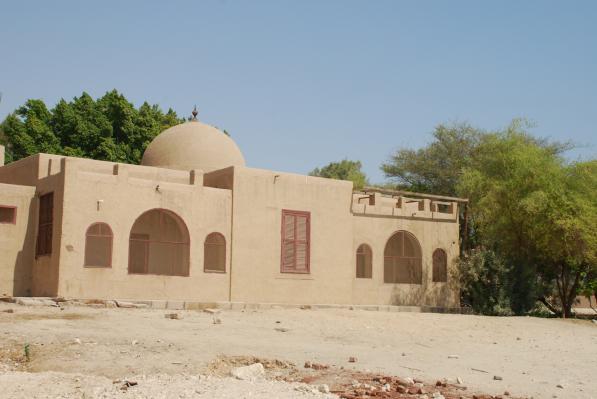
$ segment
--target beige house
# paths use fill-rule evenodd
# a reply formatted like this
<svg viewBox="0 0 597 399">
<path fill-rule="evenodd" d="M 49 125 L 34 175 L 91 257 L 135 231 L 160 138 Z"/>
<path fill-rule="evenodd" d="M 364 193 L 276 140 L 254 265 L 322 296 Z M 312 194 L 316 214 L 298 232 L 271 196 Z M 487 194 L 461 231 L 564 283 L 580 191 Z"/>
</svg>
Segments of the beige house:
<svg viewBox="0 0 597 399">
<path fill-rule="evenodd" d="M 0 167 L 0 296 L 57 296 L 86 299 L 178 300 L 182 301 L 311 304 L 419 305 L 443 307 L 458 307 L 459 290 L 449 271 L 459 251 L 458 199 L 371 190 L 355 192 L 350 182 L 245 167 L 244 157 L 232 138 L 212 127 L 195 120 L 165 130 L 147 147 L 141 166 L 45 154 L 38 154 Z"/>
</svg>

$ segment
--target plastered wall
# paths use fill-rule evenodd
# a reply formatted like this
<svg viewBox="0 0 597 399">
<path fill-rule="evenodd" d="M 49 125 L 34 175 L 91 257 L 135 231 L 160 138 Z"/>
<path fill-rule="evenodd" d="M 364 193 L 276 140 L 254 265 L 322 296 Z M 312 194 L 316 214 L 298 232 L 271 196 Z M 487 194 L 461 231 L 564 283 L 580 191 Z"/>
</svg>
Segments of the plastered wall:
<svg viewBox="0 0 597 399">
<path fill-rule="evenodd" d="M 16 217 L 14 223 L 0 223 L 0 295 L 22 296 L 31 294 L 31 279 L 35 231 L 31 230 L 33 225 L 29 220 L 34 217 L 35 213 L 34 199 L 35 195 L 35 188 L 0 183 L 0 206 L 16 207 Z"/>
<path fill-rule="evenodd" d="M 157 299 L 200 301 L 226 301 L 229 296 L 229 273 L 203 273 L 203 245 L 205 237 L 210 233 L 216 231 L 224 235 L 227 241 L 227 265 L 230 258 L 231 191 L 202 186 L 201 171 L 185 172 L 138 166 L 107 163 L 70 158 L 65 163 L 66 181 L 62 242 L 61 271 L 59 294 L 68 297 L 84 298 Z M 168 209 L 183 219 L 189 231 L 190 239 L 190 276 L 133 275 L 128 273 L 129 233 L 135 221 L 143 212 L 156 208 Z M 85 231 L 94 222 L 103 222 L 109 224 L 114 234 L 112 268 L 84 268 Z"/>
<path fill-rule="evenodd" d="M 205 174 L 198 170 L 182 171 L 39 154 L 0 168 L 1 184 L 0 201 L 19 204 L 19 218 L 16 226 L 0 226 L 0 294 L 48 296 L 95 299 L 163 299 L 207 302 L 220 301 L 296 303 L 375 304 L 447 306 L 458 306 L 458 288 L 449 271 L 447 283 L 432 283 L 432 253 L 437 247 L 447 251 L 449 269 L 453 268 L 453 260 L 458 254 L 458 227 L 456 206 L 448 212 L 437 212 L 432 201 L 353 194 L 351 182 L 241 167 L 232 167 Z M 178 215 L 185 223 L 190 236 L 189 276 L 134 275 L 128 273 L 129 233 L 137 217 L 150 209 L 167 209 Z M 383 255 L 386 242 L 397 230 L 407 230 L 418 239 L 423 255 L 423 285 L 385 284 L 383 280 Z M 310 274 L 293 274 L 280 272 L 282 210 L 310 212 Z M 84 267 L 85 233 L 90 225 L 98 222 L 107 223 L 113 231 L 112 268 Z M 35 257 L 35 238 L 37 234 L 38 196 L 54 192 L 53 250 L 51 255 Z M 213 232 L 220 232 L 226 238 L 226 273 L 206 273 L 203 269 L 203 244 L 206 236 Z M 373 250 L 372 279 L 356 279 L 356 250 L 361 243 L 367 243 Z"/>
<path fill-rule="evenodd" d="M 352 183 L 348 182 L 247 168 L 234 167 L 232 297 L 232 301 L 298 303 L 349 303 L 351 299 L 350 282 L 352 278 L 352 221 L 350 213 Z M 281 239 L 281 215 L 283 209 L 311 212 L 310 274 L 280 273 Z"/>
<path fill-rule="evenodd" d="M 459 291 L 451 272 L 453 265 L 453 259 L 458 256 L 459 251 L 458 242 L 458 224 L 454 222 L 421 220 L 383 216 L 354 215 L 353 219 L 354 235 L 353 244 L 355 248 L 364 242 L 372 248 L 372 279 L 354 278 L 352 282 L 352 302 L 356 304 L 422 305 L 449 307 L 459 306 Z M 423 284 L 384 284 L 384 250 L 386 242 L 398 230 L 405 230 L 411 233 L 417 238 L 422 250 Z M 443 248 L 448 256 L 448 283 L 432 283 L 432 257 L 433 251 L 438 248 Z"/>
</svg>

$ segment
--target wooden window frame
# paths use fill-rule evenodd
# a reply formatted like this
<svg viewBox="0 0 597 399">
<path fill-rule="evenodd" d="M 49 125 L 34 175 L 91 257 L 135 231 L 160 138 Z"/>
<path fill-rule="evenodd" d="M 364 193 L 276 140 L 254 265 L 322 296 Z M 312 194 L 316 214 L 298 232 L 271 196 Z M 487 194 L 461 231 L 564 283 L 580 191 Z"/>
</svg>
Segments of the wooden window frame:
<svg viewBox="0 0 597 399">
<path fill-rule="evenodd" d="M 13 215 L 12 221 L 6 222 L 4 222 L 0 221 L 0 224 L 9 224 L 16 225 L 17 213 L 17 206 L 4 205 L 0 205 L 0 209 L 10 209 L 14 210 Z"/>
<path fill-rule="evenodd" d="M 85 242 L 84 265 L 85 268 L 111 268 L 113 260 L 113 240 L 114 236 L 110 225 L 104 222 L 94 222 L 87 228 L 85 236 Z M 109 261 L 107 266 L 90 265 L 88 262 L 87 256 L 88 240 L 87 242 L 88 237 L 108 238 L 109 236 L 110 240 Z M 109 232 L 109 235 L 101 234 L 98 235 L 89 233 L 92 227 L 97 226 L 95 225 L 100 225 L 107 228 Z"/>
<path fill-rule="evenodd" d="M 311 213 L 307 211 L 302 211 L 283 209 L 281 215 L 281 244 L 280 267 L 280 273 L 299 274 L 310 274 L 311 271 L 310 266 L 310 235 Z M 285 227 L 284 222 L 286 216 L 298 216 L 306 218 L 306 240 L 297 240 L 297 224 L 295 218 L 293 239 L 289 239 L 285 238 Z M 305 270 L 296 270 L 297 257 L 296 244 L 305 244 L 306 251 L 305 258 Z M 295 246 L 293 267 L 285 267 L 284 260 L 285 247 L 290 244 Z"/>
<path fill-rule="evenodd" d="M 150 276 L 181 277 L 189 277 L 191 265 L 190 241 L 191 239 L 187 224 L 181 216 L 172 210 L 163 208 L 153 208 L 141 213 L 134 221 L 129 233 L 128 262 L 127 270 L 129 275 Z M 156 244 L 162 244 L 175 245 L 180 247 L 185 251 L 187 261 L 185 265 L 185 273 L 180 274 L 164 273 L 149 273 L 149 245 Z M 162 223 L 164 214 L 168 215 L 178 222 L 185 240 L 181 241 L 158 240 L 152 239 L 149 235 L 141 233 L 134 233 L 133 230 L 141 217 L 151 212 L 159 212 L 160 219 L 158 223 Z M 144 273 L 134 272 L 131 271 L 131 242 L 140 242 L 144 244 L 144 261 L 143 265 Z"/>
<path fill-rule="evenodd" d="M 53 247 L 53 232 L 54 210 L 54 192 L 49 192 L 39 196 L 38 223 L 36 246 L 36 258 L 43 256 L 52 256 Z M 47 216 L 47 213 L 42 214 L 42 202 L 44 198 L 51 197 L 51 205 L 49 211 L 49 217 L 42 220 L 42 216 Z M 44 239 L 44 246 L 40 245 L 41 239 Z M 45 233 L 43 237 L 41 235 L 42 228 Z"/>
<path fill-rule="evenodd" d="M 373 277 L 373 253 L 372 249 L 370 245 L 366 243 L 362 243 L 357 247 L 355 261 L 356 262 L 355 267 L 355 278 L 360 279 L 372 279 Z M 364 252 L 359 252 L 361 248 L 363 248 L 364 247 L 368 248 L 369 254 L 369 261 L 370 274 L 369 276 L 364 276 L 362 277 L 358 275 L 358 259 L 359 255 L 365 255 L 367 254 L 363 251 Z M 367 264 L 365 262 L 365 275 L 366 275 L 367 268 Z"/>
<path fill-rule="evenodd" d="M 398 230 L 389 237 L 384 248 L 384 284 L 398 284 L 419 285 L 423 285 L 423 255 L 422 248 L 418 239 L 414 234 L 406 230 Z M 386 268 L 385 263 L 387 259 L 391 259 L 392 261 L 403 260 L 418 261 L 420 270 L 419 279 L 406 281 L 394 281 L 386 281 Z M 398 234 L 402 234 L 402 241 L 400 242 L 402 246 L 402 255 L 386 255 L 387 247 L 391 240 Z M 417 249 L 420 256 L 405 256 L 405 241 L 407 237 L 411 238 Z M 393 261 L 394 278 L 395 276 L 395 270 L 396 266 Z"/>
<path fill-rule="evenodd" d="M 448 256 L 446 251 L 442 248 L 436 248 L 432 254 L 432 283 L 447 283 L 448 277 Z M 443 253 L 443 257 L 444 263 L 441 265 L 436 266 L 435 261 L 435 256 L 437 252 Z M 436 268 L 439 266 L 445 267 L 445 273 L 441 276 L 437 275 L 440 273 L 436 273 Z M 440 277 L 444 277 L 446 278 L 440 281 Z"/>
<path fill-rule="evenodd" d="M 227 259 L 226 254 L 226 248 L 227 242 L 225 237 L 222 233 L 216 232 L 210 232 L 206 237 L 204 241 L 204 257 L 203 261 L 204 265 L 204 273 L 213 273 L 226 274 L 227 270 L 227 267 L 226 263 Z M 207 246 L 211 246 L 215 247 L 221 244 L 211 244 L 207 242 L 207 241 L 210 236 L 217 236 L 221 237 L 223 241 L 224 251 L 224 270 L 208 269 L 206 263 L 205 254 Z"/>
</svg>

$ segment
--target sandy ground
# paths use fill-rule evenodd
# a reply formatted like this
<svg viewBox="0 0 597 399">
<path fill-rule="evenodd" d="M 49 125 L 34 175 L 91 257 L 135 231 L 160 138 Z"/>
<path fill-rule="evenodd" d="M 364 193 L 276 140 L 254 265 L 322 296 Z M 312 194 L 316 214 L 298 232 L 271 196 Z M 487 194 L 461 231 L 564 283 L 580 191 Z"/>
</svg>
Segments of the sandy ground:
<svg viewBox="0 0 597 399">
<path fill-rule="evenodd" d="M 231 397 L 315 397 L 319 395 L 297 390 L 292 384 L 269 380 L 253 383 L 228 379 L 214 367 L 214 360 L 226 356 L 248 356 L 292 362 L 300 369 L 306 361 L 329 365 L 333 368 L 417 378 L 427 381 L 461 378 L 469 393 L 477 391 L 495 395 L 509 391 L 512 395 L 539 398 L 597 398 L 597 378 L 595 372 L 597 353 L 597 325 L 588 321 L 516 317 L 506 318 L 459 315 L 400 313 L 329 309 L 323 310 L 279 309 L 251 311 L 222 311 L 218 316 L 222 322 L 214 325 L 214 315 L 197 311 L 175 311 L 184 318 L 180 320 L 165 319 L 164 314 L 172 311 L 137 309 L 118 309 L 27 307 L 0 302 L 0 397 L 74 397 L 78 398 L 111 397 Z M 149 382 L 121 391 L 119 382 L 129 378 Z M 24 344 L 29 344 L 30 361 L 24 359 Z M 357 362 L 349 362 L 349 357 L 355 357 Z"/>
</svg>

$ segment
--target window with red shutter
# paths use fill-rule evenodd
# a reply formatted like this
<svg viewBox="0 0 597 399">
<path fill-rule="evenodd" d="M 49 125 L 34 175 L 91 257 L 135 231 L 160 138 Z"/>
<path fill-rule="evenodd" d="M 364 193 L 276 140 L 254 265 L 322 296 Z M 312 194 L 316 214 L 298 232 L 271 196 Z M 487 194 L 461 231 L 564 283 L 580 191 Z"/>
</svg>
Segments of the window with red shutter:
<svg viewBox="0 0 597 399">
<path fill-rule="evenodd" d="M 433 259 L 432 280 L 434 282 L 447 282 L 447 254 L 443 249 L 439 248 L 433 252 L 432 261 Z"/>
<path fill-rule="evenodd" d="M 36 256 L 50 255 L 52 252 L 53 224 L 53 193 L 48 193 L 39 197 L 38 233 L 37 239 L 36 252 Z"/>
<path fill-rule="evenodd" d="M 286 273 L 310 273 L 310 213 L 301 211 L 283 210 L 282 213 L 281 239 L 281 272 Z"/>
</svg>

